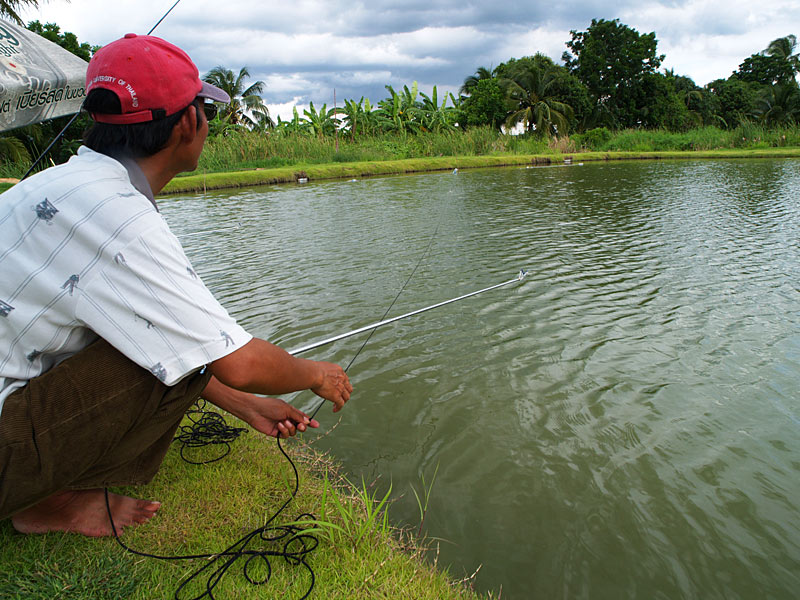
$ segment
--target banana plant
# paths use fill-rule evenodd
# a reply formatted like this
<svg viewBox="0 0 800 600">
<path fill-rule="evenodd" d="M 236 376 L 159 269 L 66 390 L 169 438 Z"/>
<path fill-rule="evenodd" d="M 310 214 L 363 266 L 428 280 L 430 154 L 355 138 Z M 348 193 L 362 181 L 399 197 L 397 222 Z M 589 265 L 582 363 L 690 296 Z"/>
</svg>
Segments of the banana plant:
<svg viewBox="0 0 800 600">
<path fill-rule="evenodd" d="M 421 123 L 424 130 L 436 132 L 455 129 L 455 109 L 446 107 L 448 98 L 446 95 L 440 105 L 438 101 L 438 94 L 437 87 L 434 86 L 430 97 L 424 93 L 420 93 L 422 100 L 422 104 L 419 110 L 421 118 Z"/>
<path fill-rule="evenodd" d="M 327 104 L 323 104 L 319 110 L 316 110 L 312 102 L 309 102 L 309 109 L 304 109 L 305 119 L 310 126 L 312 130 L 318 137 L 322 137 L 327 134 L 333 134 L 339 124 L 339 120 L 336 116 L 337 109 L 333 108 L 327 110 Z"/>
</svg>

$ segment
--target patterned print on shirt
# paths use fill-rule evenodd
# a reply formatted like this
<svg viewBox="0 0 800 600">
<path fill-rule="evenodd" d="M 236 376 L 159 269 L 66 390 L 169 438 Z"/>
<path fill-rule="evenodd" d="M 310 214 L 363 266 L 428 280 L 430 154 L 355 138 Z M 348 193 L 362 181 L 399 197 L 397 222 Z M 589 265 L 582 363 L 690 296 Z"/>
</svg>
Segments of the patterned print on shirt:
<svg viewBox="0 0 800 600">
<path fill-rule="evenodd" d="M 226 332 L 222 330 L 220 330 L 220 334 L 225 342 L 225 346 L 226 348 L 230 346 L 231 345 L 235 346 L 235 343 L 232 337 Z"/>
<path fill-rule="evenodd" d="M 0 316 L 5 317 L 7 317 L 12 310 L 14 310 L 14 307 L 9 304 L 5 303 L 7 302 L 0 301 Z"/>
<path fill-rule="evenodd" d="M 140 319 L 146 322 L 147 326 L 146 324 L 147 329 L 153 328 L 154 326 L 153 322 L 143 317 L 137 313 L 133 313 L 136 319 Z"/>
<path fill-rule="evenodd" d="M 79 275 L 74 274 L 62 285 L 62 289 L 66 289 L 69 288 L 69 295 L 72 296 L 75 288 L 79 281 Z"/>
<path fill-rule="evenodd" d="M 150 368 L 151 373 L 158 378 L 162 382 L 166 380 L 167 376 L 167 371 L 160 362 Z"/>
<path fill-rule="evenodd" d="M 35 210 L 39 219 L 44 220 L 49 224 L 53 218 L 55 214 L 59 212 L 57 208 L 46 198 L 34 207 L 34 211 Z"/>
</svg>

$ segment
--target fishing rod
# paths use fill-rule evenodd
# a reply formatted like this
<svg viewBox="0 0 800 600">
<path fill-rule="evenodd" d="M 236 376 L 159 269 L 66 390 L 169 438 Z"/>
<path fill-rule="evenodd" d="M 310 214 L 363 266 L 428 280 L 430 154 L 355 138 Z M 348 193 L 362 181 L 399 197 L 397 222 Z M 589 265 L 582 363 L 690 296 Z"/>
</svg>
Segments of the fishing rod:
<svg viewBox="0 0 800 600">
<path fill-rule="evenodd" d="M 289 351 L 289 354 L 296 355 L 342 339 L 375 329 L 384 325 L 391 323 L 452 303 L 462 300 L 469 297 L 523 280 L 527 274 L 527 271 L 520 270 L 518 275 L 513 279 L 456 297 L 394 317 L 370 324 L 348 332 L 344 333 Z"/>
<path fill-rule="evenodd" d="M 80 114 L 83 108 L 82 105 L 78 112 L 76 112 L 60 132 L 55 137 L 45 150 L 40 154 L 20 180 L 20 181 L 26 179 L 41 161 L 49 152 L 53 147 L 63 136 L 69 127 L 73 124 Z M 156 28 L 178 4 L 181 0 L 177 0 L 156 23 L 146 35 L 150 35 Z"/>
</svg>

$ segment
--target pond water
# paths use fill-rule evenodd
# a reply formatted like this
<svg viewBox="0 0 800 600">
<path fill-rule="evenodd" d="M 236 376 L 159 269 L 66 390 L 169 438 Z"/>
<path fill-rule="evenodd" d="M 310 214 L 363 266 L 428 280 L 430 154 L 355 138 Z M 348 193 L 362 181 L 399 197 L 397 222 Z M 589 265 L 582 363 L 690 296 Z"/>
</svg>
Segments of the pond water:
<svg viewBox="0 0 800 600">
<path fill-rule="evenodd" d="M 749 160 L 739 161 L 636 162 L 483 170 L 263 188 L 162 199 L 162 211 L 205 281 L 234 316 L 253 333 L 290 349 L 380 320 L 418 262 L 419 267 L 388 316 L 397 315 L 513 278 L 523 268 L 527 279 L 378 329 L 349 371 L 355 391 L 335 429 L 316 443 L 342 461 L 351 476 L 393 490 L 392 520 L 416 527 L 420 520 L 413 491 L 435 478 L 423 527 L 428 536 L 441 538 L 438 561 L 458 577 L 479 570 L 475 588 L 509 599 L 650 598 L 797 598 L 800 576 L 800 160 Z M 367 334 L 312 351 L 305 356 L 348 364 Z M 318 415 L 325 433 L 339 421 L 326 405 Z M 316 396 L 300 394 L 288 399 L 308 411 L 316 406 Z"/>
</svg>

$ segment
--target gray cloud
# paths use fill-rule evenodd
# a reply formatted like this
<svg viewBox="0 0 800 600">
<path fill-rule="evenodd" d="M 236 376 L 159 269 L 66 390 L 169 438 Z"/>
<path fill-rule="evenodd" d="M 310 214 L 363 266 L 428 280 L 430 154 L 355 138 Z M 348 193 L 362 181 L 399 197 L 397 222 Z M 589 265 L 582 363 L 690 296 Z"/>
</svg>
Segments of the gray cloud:
<svg viewBox="0 0 800 600">
<path fill-rule="evenodd" d="M 514 0 L 501 2 L 441 0 L 373 1 L 311 0 L 266 4 L 261 0 L 229 0 L 223 6 L 210 0 L 183 0 L 155 32 L 187 50 L 203 73 L 218 64 L 236 70 L 246 65 L 254 78 L 267 82 L 265 98 L 270 105 L 298 101 L 331 104 L 334 87 L 338 98 L 368 97 L 374 102 L 386 96 L 385 84 L 401 87 L 416 80 L 425 92 L 435 85 L 441 90 L 455 91 L 478 66 L 492 67 L 510 58 L 542 52 L 559 62 L 572 30 L 585 31 L 593 18 L 618 19 L 642 33 L 656 31 L 660 52 L 667 55 L 664 66 L 694 78 L 699 85 L 730 74 L 745 57 L 764 48 L 771 39 L 800 31 L 796 0 L 776 0 L 758 5 L 740 0 L 658 0 L 649 2 L 590 0 L 555 3 Z M 103 45 L 129 31 L 146 32 L 164 11 L 162 0 L 140 0 L 135 3 L 108 3 L 104 0 L 84 0 L 67 4 L 62 0 L 52 0 L 25 17 L 57 22 L 64 30 L 75 32 L 80 40 Z"/>
</svg>

